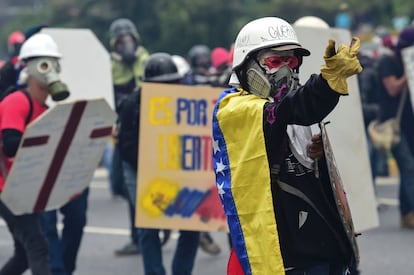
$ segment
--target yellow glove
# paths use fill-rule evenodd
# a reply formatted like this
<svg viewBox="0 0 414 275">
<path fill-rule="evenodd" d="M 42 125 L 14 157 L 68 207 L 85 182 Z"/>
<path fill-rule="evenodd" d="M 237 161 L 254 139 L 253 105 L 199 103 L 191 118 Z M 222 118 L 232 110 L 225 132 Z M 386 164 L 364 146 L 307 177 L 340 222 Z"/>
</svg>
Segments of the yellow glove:
<svg viewBox="0 0 414 275">
<path fill-rule="evenodd" d="M 321 66 L 321 73 L 322 77 L 326 80 L 329 86 L 335 91 L 343 95 L 348 95 L 348 87 L 346 82 L 347 78 L 358 73 L 362 72 L 362 67 L 357 57 L 358 51 L 360 47 L 360 41 L 358 37 L 354 37 L 349 47 L 343 44 L 339 46 L 336 53 L 335 46 L 335 41 L 330 39 L 328 45 L 326 48 L 324 57 L 325 61 L 325 65 Z"/>
</svg>

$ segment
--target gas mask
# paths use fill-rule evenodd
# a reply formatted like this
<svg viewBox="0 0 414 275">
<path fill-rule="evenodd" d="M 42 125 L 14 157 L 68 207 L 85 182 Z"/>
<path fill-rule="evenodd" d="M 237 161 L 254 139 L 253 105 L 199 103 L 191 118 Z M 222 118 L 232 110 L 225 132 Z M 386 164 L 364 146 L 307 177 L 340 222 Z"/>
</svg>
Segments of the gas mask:
<svg viewBox="0 0 414 275">
<path fill-rule="evenodd" d="M 247 64 L 246 75 L 246 79 L 249 90 L 249 92 L 254 94 L 262 98 L 274 98 L 276 95 L 280 99 L 284 97 L 287 93 L 297 88 L 299 80 L 298 75 L 294 70 L 298 67 L 299 63 L 298 58 L 292 55 L 280 56 L 274 51 L 270 50 L 264 50 L 257 55 L 257 60 L 253 57 Z M 288 50 L 283 54 L 290 54 Z"/>
<path fill-rule="evenodd" d="M 67 85 L 63 83 L 60 79 L 59 74 L 61 70 L 59 62 L 57 58 L 51 57 L 39 57 L 31 59 L 26 62 L 26 67 L 22 73 L 32 77 L 43 87 L 46 88 L 54 101 L 60 101 L 66 99 L 70 94 Z"/>
<path fill-rule="evenodd" d="M 131 35 L 124 35 L 120 37 L 116 43 L 115 47 L 115 51 L 121 56 L 123 62 L 127 63 L 128 64 L 132 64 L 136 61 L 137 57 L 136 55 L 137 43 Z"/>
</svg>

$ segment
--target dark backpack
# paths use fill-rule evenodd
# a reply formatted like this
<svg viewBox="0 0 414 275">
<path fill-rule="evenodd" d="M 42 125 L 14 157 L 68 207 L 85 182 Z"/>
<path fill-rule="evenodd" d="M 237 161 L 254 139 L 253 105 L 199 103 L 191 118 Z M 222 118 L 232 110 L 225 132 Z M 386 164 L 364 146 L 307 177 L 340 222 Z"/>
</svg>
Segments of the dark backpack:
<svg viewBox="0 0 414 275">
<path fill-rule="evenodd" d="M 0 68 L 0 100 L 5 97 L 5 96 L 11 88 L 16 86 L 17 79 L 18 79 L 19 71 L 20 70 L 16 69 L 16 66 L 12 59 L 8 61 Z"/>
</svg>

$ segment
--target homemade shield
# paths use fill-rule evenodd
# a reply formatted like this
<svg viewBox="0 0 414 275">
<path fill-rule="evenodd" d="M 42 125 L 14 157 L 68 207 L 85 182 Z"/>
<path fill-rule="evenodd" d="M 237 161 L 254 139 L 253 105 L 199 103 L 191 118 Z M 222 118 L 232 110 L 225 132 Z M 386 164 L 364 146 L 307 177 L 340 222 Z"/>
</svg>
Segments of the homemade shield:
<svg viewBox="0 0 414 275">
<path fill-rule="evenodd" d="M 354 254 L 356 262 L 359 262 L 359 251 L 358 246 L 356 240 L 356 233 L 355 231 L 351 213 L 341 177 L 336 164 L 335 158 L 333 154 L 329 138 L 324 124 L 322 122 L 320 125 L 321 129 L 322 141 L 323 143 L 325 156 L 327 164 L 328 172 L 330 179 L 332 191 L 340 218 L 345 232 L 347 236 Z"/>
<path fill-rule="evenodd" d="M 1 199 L 13 213 L 17 215 L 55 209 L 62 206 L 83 191 L 90 183 L 112 130 L 116 115 L 104 99 L 96 99 L 63 103 L 59 103 L 47 111 L 29 125 L 23 136 L 11 170 L 7 178 L 5 187 L 1 195 Z"/>
<path fill-rule="evenodd" d="M 111 70 L 110 55 L 92 31 L 88 29 L 80 29 L 46 28 L 41 32 L 51 35 L 56 42 L 63 56 L 60 61 L 62 69 L 61 75 L 62 81 L 67 84 L 71 94 L 68 100 L 88 99 L 99 98 L 105 98 L 111 108 L 114 109 L 114 100 Z M 55 104 L 49 99 L 48 104 L 50 105 Z"/>
<path fill-rule="evenodd" d="M 332 121 L 326 129 L 329 134 L 333 153 L 335 154 L 338 169 L 341 174 L 356 230 L 361 231 L 373 228 L 379 225 L 376 201 L 374 192 L 367 146 L 366 135 L 363 120 L 362 108 L 359 91 L 357 76 L 351 76 L 347 82 L 348 84 L 349 96 L 342 96 L 337 106 L 323 122 Z M 348 45 L 351 41 L 351 35 L 349 31 L 344 29 L 326 29 L 306 27 L 295 27 L 299 40 L 303 46 L 312 52 L 310 56 L 304 58 L 302 66 L 300 68 L 300 77 L 301 83 L 304 83 L 312 73 L 320 74 L 320 67 L 325 63 L 323 58 L 329 39 L 335 39 L 337 47 L 341 44 Z M 316 125 L 314 132 L 320 132 L 319 127 Z"/>
</svg>

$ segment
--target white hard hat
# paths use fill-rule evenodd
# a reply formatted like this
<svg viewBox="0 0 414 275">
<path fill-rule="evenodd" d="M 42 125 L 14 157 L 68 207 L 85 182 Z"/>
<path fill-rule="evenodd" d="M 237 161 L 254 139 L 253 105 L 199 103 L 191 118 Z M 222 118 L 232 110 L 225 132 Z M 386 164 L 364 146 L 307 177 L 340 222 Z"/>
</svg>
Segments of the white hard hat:
<svg viewBox="0 0 414 275">
<path fill-rule="evenodd" d="M 322 19 L 318 17 L 312 16 L 305 16 L 296 20 L 293 24 L 294 26 L 305 27 L 312 27 L 316 28 L 329 29 L 329 26 L 327 22 L 326 22 Z"/>
<path fill-rule="evenodd" d="M 179 55 L 172 55 L 172 59 L 176 66 L 177 66 L 178 72 L 181 76 L 185 76 L 190 70 L 191 69 L 189 64 L 185 58 Z"/>
<path fill-rule="evenodd" d="M 50 35 L 42 33 L 37 33 L 24 42 L 21 48 L 20 53 L 18 58 L 20 61 L 35 57 L 52 57 L 59 58 L 63 56 L 59 51 L 56 43 Z"/>
<path fill-rule="evenodd" d="M 306 49 L 302 47 L 298 40 L 294 29 L 289 23 L 282 19 L 275 17 L 266 17 L 254 20 L 246 24 L 240 31 L 237 36 L 235 43 L 233 63 L 232 70 L 242 65 L 249 55 L 261 49 L 268 48 L 274 48 L 278 50 L 295 50 L 295 55 L 304 56 L 310 55 L 310 52 Z"/>
</svg>

